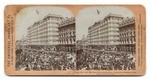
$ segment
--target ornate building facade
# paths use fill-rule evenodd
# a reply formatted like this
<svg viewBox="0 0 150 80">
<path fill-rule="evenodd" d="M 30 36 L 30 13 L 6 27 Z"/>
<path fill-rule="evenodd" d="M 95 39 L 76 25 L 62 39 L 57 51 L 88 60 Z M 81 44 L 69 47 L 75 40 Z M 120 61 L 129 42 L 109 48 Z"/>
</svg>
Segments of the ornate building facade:
<svg viewBox="0 0 150 80">
<path fill-rule="evenodd" d="M 70 52 L 74 52 L 75 50 L 75 44 L 76 38 L 75 23 L 75 18 L 73 17 L 69 18 L 67 18 L 61 22 L 59 24 L 58 30 L 59 38 L 59 42 L 58 49 L 59 51 Z"/>
<path fill-rule="evenodd" d="M 109 50 L 112 49 L 116 49 L 116 45 L 120 44 L 119 43 L 119 36 L 118 38 L 119 34 L 119 24 L 123 19 L 124 18 L 120 15 L 116 14 L 110 14 L 112 13 L 108 14 L 105 18 L 104 16 L 104 19 L 96 22 L 91 26 L 88 28 L 88 40 L 91 47 L 91 48 L 104 49 L 104 48 Z"/>
<path fill-rule="evenodd" d="M 52 14 L 48 14 L 48 15 L 43 18 L 43 19 L 36 22 L 27 29 L 27 33 L 28 45 L 31 45 L 31 47 L 38 47 L 39 44 L 39 47 L 42 47 L 47 46 L 52 48 L 50 49 L 55 49 L 54 45 L 57 45 L 58 43 L 58 25 L 63 19 L 64 18 L 59 15 Z"/>
<path fill-rule="evenodd" d="M 133 17 L 129 18 L 127 18 L 123 20 L 120 24 L 119 30 L 120 36 L 119 34 L 120 40 L 119 50 L 125 52 L 135 52 L 135 37 L 136 39 L 135 32 L 135 18 Z"/>
</svg>

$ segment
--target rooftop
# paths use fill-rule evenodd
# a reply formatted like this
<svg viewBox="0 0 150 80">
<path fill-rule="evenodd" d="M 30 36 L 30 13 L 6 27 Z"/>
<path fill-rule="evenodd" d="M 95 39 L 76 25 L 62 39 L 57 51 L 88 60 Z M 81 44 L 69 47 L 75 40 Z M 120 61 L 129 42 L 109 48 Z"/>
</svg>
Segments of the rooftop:
<svg viewBox="0 0 150 80">
<path fill-rule="evenodd" d="M 118 17 L 123 18 L 121 15 L 117 14 L 114 14 L 110 13 L 101 20 L 97 21 L 92 25 L 88 28 L 94 27 L 94 25 L 96 25 L 102 22 L 109 17 L 116 17 L 120 18 Z"/>
<path fill-rule="evenodd" d="M 131 24 L 135 23 L 135 18 L 133 17 L 128 18 L 130 17 L 128 17 L 124 19 L 123 20 L 120 24 L 119 23 L 120 27 L 121 27 Z"/>
<path fill-rule="evenodd" d="M 105 17 L 103 18 L 105 19 L 109 17 L 117 17 L 124 18 L 120 15 L 118 14 L 114 14 L 110 13 Z"/>
<path fill-rule="evenodd" d="M 66 18 L 59 23 L 60 28 L 62 26 L 64 26 L 70 24 L 75 23 L 75 17 L 67 18 L 69 17 Z"/>
<path fill-rule="evenodd" d="M 60 15 L 54 14 L 50 14 L 50 13 L 43 18 L 44 19 L 49 17 L 53 17 L 64 18 Z"/>
<path fill-rule="evenodd" d="M 27 28 L 30 28 L 34 25 L 39 24 L 39 23 L 44 21 L 46 19 L 50 17 L 54 17 L 62 19 L 64 18 L 60 15 L 54 14 L 50 14 L 50 13 L 47 15 L 42 19 L 35 22 L 30 26 Z"/>
</svg>

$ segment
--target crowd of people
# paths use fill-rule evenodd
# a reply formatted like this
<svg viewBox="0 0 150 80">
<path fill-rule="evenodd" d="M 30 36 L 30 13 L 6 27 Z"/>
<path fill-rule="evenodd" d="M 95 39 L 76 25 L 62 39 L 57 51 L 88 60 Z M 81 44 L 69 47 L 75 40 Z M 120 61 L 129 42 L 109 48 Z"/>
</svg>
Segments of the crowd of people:
<svg viewBox="0 0 150 80">
<path fill-rule="evenodd" d="M 24 70 L 28 71 L 35 70 L 74 70 L 75 68 L 75 54 L 73 53 L 62 52 L 46 51 L 31 50 L 27 50 L 20 49 L 16 50 L 16 70 Z"/>
<path fill-rule="evenodd" d="M 118 52 L 103 51 L 85 50 L 81 50 L 83 49 L 77 51 L 77 61 L 76 65 L 78 70 L 135 70 L 135 55 L 134 53 Z"/>
<path fill-rule="evenodd" d="M 77 52 L 71 52 L 53 51 L 42 50 L 26 49 L 16 49 L 16 70 L 24 70 L 28 71 L 35 70 L 135 70 L 135 53 L 128 52 L 124 52 L 100 51 L 89 49 L 85 50 L 83 49 L 79 49 L 75 51 Z"/>
</svg>

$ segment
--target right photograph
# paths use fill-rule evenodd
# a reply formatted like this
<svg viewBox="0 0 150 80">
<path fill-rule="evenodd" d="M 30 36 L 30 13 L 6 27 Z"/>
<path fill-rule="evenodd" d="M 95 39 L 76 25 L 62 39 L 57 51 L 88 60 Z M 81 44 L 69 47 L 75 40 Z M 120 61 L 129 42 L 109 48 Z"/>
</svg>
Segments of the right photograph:
<svg viewBox="0 0 150 80">
<path fill-rule="evenodd" d="M 128 9 L 123 7 L 111 6 L 94 6 L 96 7 L 91 7 L 82 9 L 78 14 L 76 17 L 76 69 L 79 70 L 136 70 L 136 64 L 135 66 L 136 61 L 135 54 L 135 43 L 136 45 L 135 36 L 135 18 L 133 13 Z"/>
</svg>

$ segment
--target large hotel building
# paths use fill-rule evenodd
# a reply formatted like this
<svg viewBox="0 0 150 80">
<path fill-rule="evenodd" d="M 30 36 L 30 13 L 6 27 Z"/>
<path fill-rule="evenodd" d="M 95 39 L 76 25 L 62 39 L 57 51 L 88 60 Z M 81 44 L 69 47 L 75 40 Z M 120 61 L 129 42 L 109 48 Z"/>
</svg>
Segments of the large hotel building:
<svg viewBox="0 0 150 80">
<path fill-rule="evenodd" d="M 119 34 L 119 24 L 123 19 L 124 18 L 120 15 L 116 14 L 111 14 L 111 13 L 105 17 L 103 18 L 105 19 L 95 22 L 95 24 L 89 27 L 88 30 L 88 39 L 90 46 L 90 47 L 95 48 L 101 49 L 102 47 L 106 49 L 116 49 L 116 45 L 119 44 L 119 36 L 118 38 Z"/>
<path fill-rule="evenodd" d="M 52 14 L 48 14 L 48 15 L 43 18 L 43 19 L 36 22 L 27 29 L 27 33 L 28 45 L 33 48 L 34 47 L 45 47 L 45 46 L 49 47 L 54 50 L 56 49 L 54 45 L 57 45 L 58 43 L 58 25 L 63 19 L 64 18 L 59 15 Z"/>
<path fill-rule="evenodd" d="M 125 46 L 123 45 L 128 45 L 136 43 L 135 42 L 135 25 L 134 18 L 129 18 L 129 21 L 128 18 L 126 19 L 120 15 L 116 14 L 110 14 L 112 13 L 108 14 L 105 18 L 104 16 L 104 19 L 96 22 L 91 26 L 88 29 L 88 40 L 90 48 L 98 49 L 101 50 L 101 49 L 113 51 L 118 51 L 119 48 L 120 50 L 120 48 L 121 43 L 123 48 Z M 132 46 L 135 46 L 131 48 L 133 48 L 136 46 L 134 45 Z"/>
<path fill-rule="evenodd" d="M 75 33 L 75 19 L 74 17 L 68 18 L 64 18 L 59 15 L 51 14 L 48 15 L 43 18 L 43 19 L 36 22 L 27 29 L 27 39 L 28 47 L 32 48 L 33 49 L 41 49 L 55 51 L 64 51 L 71 52 L 75 51 L 75 42 L 76 38 Z"/>
</svg>

